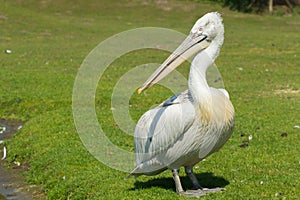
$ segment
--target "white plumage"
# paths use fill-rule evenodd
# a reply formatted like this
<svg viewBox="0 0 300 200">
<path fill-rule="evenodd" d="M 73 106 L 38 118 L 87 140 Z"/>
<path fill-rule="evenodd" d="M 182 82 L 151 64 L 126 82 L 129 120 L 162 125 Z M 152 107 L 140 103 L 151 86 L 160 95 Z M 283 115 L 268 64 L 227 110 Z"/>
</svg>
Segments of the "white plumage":
<svg viewBox="0 0 300 200">
<path fill-rule="evenodd" d="M 201 196 L 208 192 L 213 192 L 222 190 L 222 188 L 206 189 L 201 187 L 192 171 L 194 165 L 212 153 L 217 151 L 222 147 L 232 134 L 234 123 L 234 109 L 230 101 L 228 92 L 224 89 L 216 89 L 208 86 L 206 79 L 206 70 L 214 61 L 218 55 L 224 39 L 224 29 L 220 14 L 213 12 L 205 15 L 196 22 L 187 38 L 161 66 L 156 70 L 139 90 L 139 93 L 156 83 L 183 62 L 185 58 L 197 53 L 192 62 L 189 75 L 188 90 L 179 94 L 175 95 L 156 107 L 150 110 L 143 115 L 138 122 L 135 130 L 135 134 L 136 168 L 129 174 L 135 176 L 144 175 L 155 175 L 167 169 L 172 169 L 177 192 L 182 195 L 193 196 Z M 187 174 L 191 179 L 195 191 L 183 191 L 178 174 L 179 167 L 184 167 Z"/>
</svg>

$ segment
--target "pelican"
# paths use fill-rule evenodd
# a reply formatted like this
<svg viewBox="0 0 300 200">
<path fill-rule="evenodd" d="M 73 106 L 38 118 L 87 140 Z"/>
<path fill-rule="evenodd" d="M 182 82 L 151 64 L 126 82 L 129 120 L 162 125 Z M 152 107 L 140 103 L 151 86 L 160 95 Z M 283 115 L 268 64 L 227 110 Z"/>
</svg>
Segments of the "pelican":
<svg viewBox="0 0 300 200">
<path fill-rule="evenodd" d="M 188 82 L 188 90 L 173 96 L 154 108 L 146 112 L 139 120 L 136 126 L 134 136 L 136 159 L 136 168 L 128 175 L 137 177 L 141 175 L 146 175 L 150 176 L 158 174 L 167 169 L 172 170 L 173 177 L 176 187 L 176 191 L 179 195 L 199 197 L 209 192 L 215 192 L 223 190 L 223 188 L 212 188 L 210 189 L 201 187 L 196 177 L 193 172 L 194 165 L 213 153 L 217 151 L 224 145 L 231 135 L 234 127 L 234 109 L 232 104 L 229 99 L 229 93 L 224 89 L 217 89 L 209 86 L 206 79 L 206 70 L 214 62 L 218 55 L 224 39 L 224 28 L 221 15 L 216 12 L 211 12 L 198 19 L 187 37 L 182 43 L 148 79 L 138 91 L 140 93 L 153 85 L 163 78 L 183 62 L 187 58 L 196 54 L 191 64 Z M 193 185 L 193 189 L 184 191 L 179 176 L 179 168 L 185 167 L 185 173 L 190 179 Z"/>
</svg>

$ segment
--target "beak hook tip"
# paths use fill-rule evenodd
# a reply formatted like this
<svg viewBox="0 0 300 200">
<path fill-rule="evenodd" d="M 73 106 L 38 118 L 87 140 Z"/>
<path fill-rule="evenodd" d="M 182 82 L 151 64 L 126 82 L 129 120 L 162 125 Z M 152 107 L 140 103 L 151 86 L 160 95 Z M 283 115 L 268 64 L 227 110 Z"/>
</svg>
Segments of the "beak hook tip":
<svg viewBox="0 0 300 200">
<path fill-rule="evenodd" d="M 142 88 L 139 88 L 137 92 L 139 95 L 142 93 Z"/>
</svg>

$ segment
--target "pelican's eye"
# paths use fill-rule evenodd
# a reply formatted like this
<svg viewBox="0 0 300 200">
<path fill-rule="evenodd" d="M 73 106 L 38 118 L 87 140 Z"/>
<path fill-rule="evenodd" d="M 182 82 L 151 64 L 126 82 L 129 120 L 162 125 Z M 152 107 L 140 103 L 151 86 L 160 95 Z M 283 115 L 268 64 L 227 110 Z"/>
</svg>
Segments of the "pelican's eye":
<svg viewBox="0 0 300 200">
<path fill-rule="evenodd" d="M 200 35 L 203 33 L 203 28 L 201 27 L 197 30 L 197 34 Z"/>
</svg>

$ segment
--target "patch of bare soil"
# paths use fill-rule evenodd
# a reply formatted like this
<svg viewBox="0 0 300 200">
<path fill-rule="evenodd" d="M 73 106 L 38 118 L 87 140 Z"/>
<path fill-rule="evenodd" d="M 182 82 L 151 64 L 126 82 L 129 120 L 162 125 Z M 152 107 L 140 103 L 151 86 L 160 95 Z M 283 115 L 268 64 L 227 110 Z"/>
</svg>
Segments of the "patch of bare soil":
<svg viewBox="0 0 300 200">
<path fill-rule="evenodd" d="M 276 90 L 273 92 L 276 94 L 299 94 L 300 92 L 300 90 L 293 90 L 289 88 L 288 89 Z"/>
<path fill-rule="evenodd" d="M 25 178 L 21 175 L 29 168 L 25 166 L 19 166 L 15 164 L 11 165 L 6 161 L 5 156 L 5 151 L 7 151 L 5 141 L 11 138 L 13 134 L 17 132 L 21 127 L 22 129 L 23 122 L 16 121 L 14 120 L 10 120 L 0 119 L 0 200 L 27 200 L 46 199 L 45 195 L 38 187 L 33 185 L 29 185 L 24 179 Z M 14 166 L 8 168 L 7 166 Z"/>
</svg>

